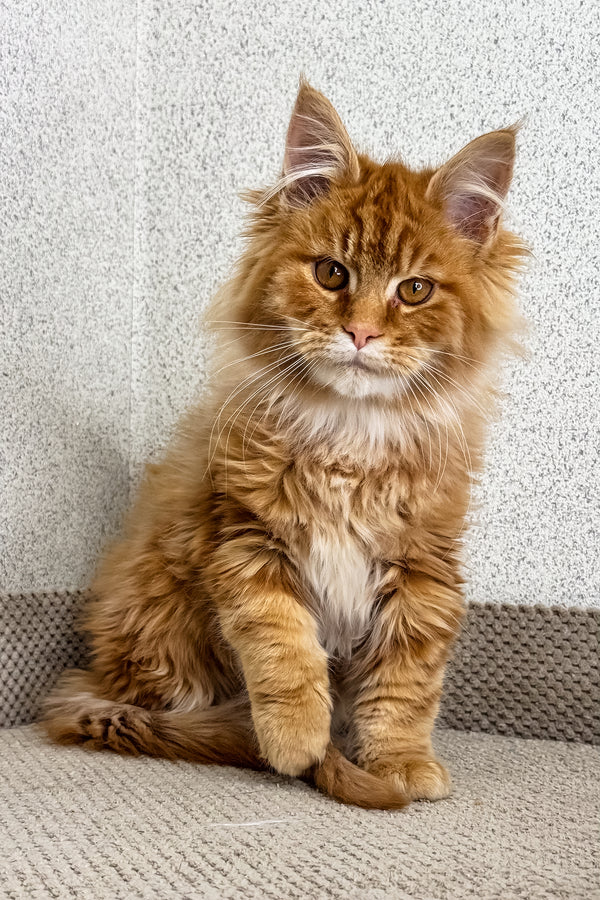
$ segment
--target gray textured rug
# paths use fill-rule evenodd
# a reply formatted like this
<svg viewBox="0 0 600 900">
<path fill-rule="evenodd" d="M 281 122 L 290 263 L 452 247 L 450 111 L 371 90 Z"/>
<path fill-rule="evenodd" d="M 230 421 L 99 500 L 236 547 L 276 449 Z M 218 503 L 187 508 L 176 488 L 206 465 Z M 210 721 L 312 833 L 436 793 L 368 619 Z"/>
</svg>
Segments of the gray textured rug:
<svg viewBox="0 0 600 900">
<path fill-rule="evenodd" d="M 598 846 L 598 814 L 600 797 L 600 753 L 589 745 L 439 731 L 436 745 L 454 773 L 455 795 L 439 804 L 419 803 L 400 813 L 367 812 L 341 806 L 298 782 L 281 777 L 144 758 L 130 759 L 47 745 L 33 726 L 0 731 L 0 896 L 14 898 L 76 898 L 80 900 L 123 898 L 299 898 L 459 900 L 541 900 L 547 898 L 582 900 L 600 897 Z"/>
</svg>

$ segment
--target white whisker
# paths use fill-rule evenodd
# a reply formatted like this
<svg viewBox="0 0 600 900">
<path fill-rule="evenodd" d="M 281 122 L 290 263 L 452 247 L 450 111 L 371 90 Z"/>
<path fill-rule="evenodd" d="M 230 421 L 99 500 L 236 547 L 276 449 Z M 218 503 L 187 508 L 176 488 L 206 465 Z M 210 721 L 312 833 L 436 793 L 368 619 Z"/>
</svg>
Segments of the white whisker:
<svg viewBox="0 0 600 900">
<path fill-rule="evenodd" d="M 247 387 L 264 375 L 267 374 L 287 359 L 291 359 L 294 354 L 291 354 L 283 360 L 276 360 L 268 364 L 245 378 L 235 387 L 224 401 L 214 419 L 209 438 L 209 454 L 212 447 L 214 433 L 215 429 L 219 426 L 222 415 L 229 402 L 237 396 Z M 209 471 L 215 456 L 215 455 L 223 429 L 221 429 L 216 440 L 214 450 L 210 456 L 207 467 L 207 471 Z"/>
<path fill-rule="evenodd" d="M 446 413 L 450 412 L 450 420 L 454 431 L 459 441 L 465 464 L 469 473 L 473 473 L 473 468 L 472 461 L 468 444 L 457 408 L 451 396 L 442 384 L 437 379 L 431 370 L 427 371 L 432 374 L 438 386 L 439 390 L 443 392 L 446 401 L 436 392 L 438 397 L 438 401 L 443 403 L 446 408 Z M 422 378 L 423 383 L 430 387 L 426 380 Z M 447 409 L 450 405 L 450 410 Z"/>
<path fill-rule="evenodd" d="M 282 375 L 286 374 L 290 367 L 288 366 L 281 372 L 277 372 L 265 383 L 261 383 L 255 391 L 241 404 L 227 420 L 217 439 L 217 445 L 228 423 L 231 422 L 227 435 L 226 443 L 224 452 L 225 472 L 225 492 L 227 495 L 227 479 L 229 456 L 229 443 L 234 426 L 243 410 L 257 395 L 269 388 L 271 384 L 281 379 Z M 293 368 L 303 361 L 297 360 L 289 365 Z M 294 356 L 289 356 L 279 362 L 284 362 L 294 358 Z"/>
<path fill-rule="evenodd" d="M 305 363 L 304 359 L 300 358 L 294 363 L 287 367 L 282 374 L 282 378 L 285 378 L 284 390 L 287 390 L 290 377 L 292 382 L 297 378 L 297 370 L 301 370 Z M 251 434 L 249 440 L 252 440 L 258 426 L 265 416 L 269 414 L 274 403 L 281 398 L 281 394 L 274 394 L 270 399 L 262 416 L 258 417 Z M 247 429 L 254 418 L 258 407 L 264 398 L 260 397 L 247 421 L 243 434 L 242 449 L 245 464 L 245 450 Z"/>
<path fill-rule="evenodd" d="M 438 368 L 425 364 L 424 367 L 426 371 L 431 372 L 434 376 L 438 375 L 443 378 L 451 384 L 468 400 L 470 405 L 474 406 L 485 419 L 489 419 L 489 412 L 483 409 L 473 395 L 455 380 Z"/>
<path fill-rule="evenodd" d="M 216 326 L 231 327 L 232 330 L 242 329 L 277 330 L 287 331 L 292 330 L 306 330 L 306 327 L 301 328 L 284 324 L 280 325 L 272 324 L 265 324 L 244 322 L 229 320 L 205 320 L 205 324 L 212 326 Z"/>
<path fill-rule="evenodd" d="M 295 340 L 290 340 L 285 342 L 284 342 L 273 345 L 273 346 L 243 357 L 237 358 L 216 370 L 210 374 L 210 378 L 214 378 L 228 368 L 234 365 L 240 365 L 247 361 L 260 356 L 276 352 L 279 350 L 297 346 Z"/>
<path fill-rule="evenodd" d="M 422 420 L 425 425 L 428 441 L 428 455 L 429 459 L 428 463 L 428 467 L 431 471 L 432 461 L 432 441 L 428 423 L 425 416 L 421 416 Z M 405 382 L 406 387 L 410 390 L 411 394 L 415 400 L 418 409 L 419 405 L 418 399 L 414 391 L 409 378 Z M 412 410 L 412 403 L 409 401 Z"/>
</svg>

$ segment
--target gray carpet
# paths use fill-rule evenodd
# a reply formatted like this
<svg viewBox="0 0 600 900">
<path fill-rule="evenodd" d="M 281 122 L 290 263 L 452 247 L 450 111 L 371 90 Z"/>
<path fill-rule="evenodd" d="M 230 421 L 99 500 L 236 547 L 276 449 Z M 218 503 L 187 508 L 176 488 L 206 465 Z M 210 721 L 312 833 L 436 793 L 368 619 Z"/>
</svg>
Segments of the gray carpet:
<svg viewBox="0 0 600 900">
<path fill-rule="evenodd" d="M 599 898 L 598 815 L 600 796 L 600 753 L 589 745 L 442 731 L 437 732 L 437 748 L 454 775 L 455 791 L 451 799 L 437 804 L 419 803 L 400 813 L 367 812 L 341 806 L 290 778 L 143 758 L 131 759 L 47 745 L 32 725 L 0 732 L 0 896 L 14 898 L 218 898 L 401 898 L 425 900 L 540 900 L 544 898 Z"/>
</svg>

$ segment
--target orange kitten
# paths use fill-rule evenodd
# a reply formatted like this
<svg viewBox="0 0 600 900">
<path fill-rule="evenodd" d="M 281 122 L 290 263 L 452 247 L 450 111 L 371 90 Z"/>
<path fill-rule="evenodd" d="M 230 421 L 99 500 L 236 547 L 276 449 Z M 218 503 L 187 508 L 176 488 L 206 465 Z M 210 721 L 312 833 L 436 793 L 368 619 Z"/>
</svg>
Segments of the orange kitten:
<svg viewBox="0 0 600 900">
<path fill-rule="evenodd" d="M 517 321 L 511 290 L 525 247 L 498 222 L 513 170 L 515 129 L 500 130 L 477 138 L 438 170 L 411 171 L 398 161 L 379 164 L 356 152 L 331 103 L 302 82 L 289 127 L 282 178 L 270 191 L 249 195 L 255 204 L 245 253 L 234 276 L 213 306 L 212 321 L 224 340 L 209 399 L 188 414 L 163 462 L 150 468 L 123 537 L 101 563 L 86 621 L 93 653 L 90 671 L 67 673 L 46 706 L 46 729 L 56 741 L 207 762 L 266 768 L 311 779 L 321 789 L 346 802 L 392 809 L 417 798 L 440 799 L 450 792 L 449 774 L 433 754 L 431 740 L 445 664 L 463 613 L 459 553 L 472 475 L 480 466 L 486 420 L 493 409 L 495 365 Z"/>
</svg>

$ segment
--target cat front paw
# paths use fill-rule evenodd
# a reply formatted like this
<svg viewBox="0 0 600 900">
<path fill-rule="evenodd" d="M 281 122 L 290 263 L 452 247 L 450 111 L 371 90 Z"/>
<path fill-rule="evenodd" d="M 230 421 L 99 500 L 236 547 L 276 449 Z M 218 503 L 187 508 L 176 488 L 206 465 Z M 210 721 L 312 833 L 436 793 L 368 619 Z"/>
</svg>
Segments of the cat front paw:
<svg viewBox="0 0 600 900">
<path fill-rule="evenodd" d="M 452 787 L 450 776 L 446 768 L 431 755 L 405 753 L 379 760 L 367 766 L 369 771 L 391 782 L 396 789 L 405 794 L 413 800 L 425 800 L 434 801 L 446 798 L 450 795 Z"/>
<path fill-rule="evenodd" d="M 330 711 L 329 698 L 315 693 L 308 702 L 292 704 L 282 702 L 265 704 L 253 707 L 253 718 L 261 752 L 275 770 L 282 774 L 294 776 L 299 776 L 312 766 L 323 761 L 330 738 Z"/>
</svg>

